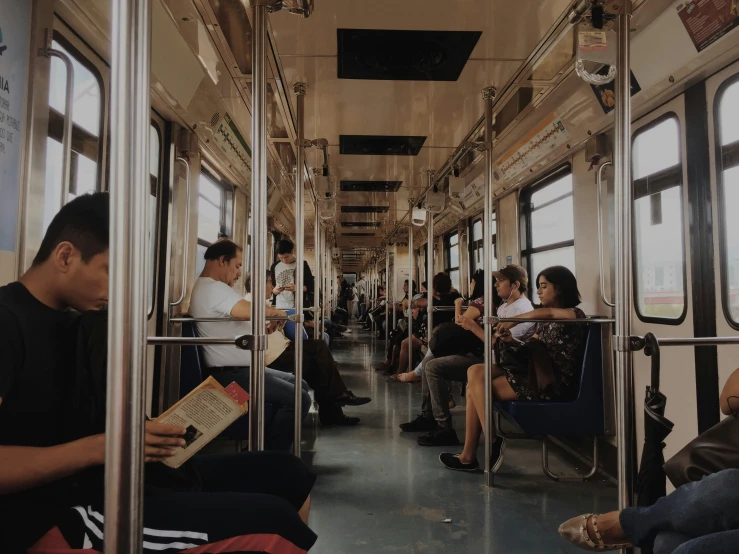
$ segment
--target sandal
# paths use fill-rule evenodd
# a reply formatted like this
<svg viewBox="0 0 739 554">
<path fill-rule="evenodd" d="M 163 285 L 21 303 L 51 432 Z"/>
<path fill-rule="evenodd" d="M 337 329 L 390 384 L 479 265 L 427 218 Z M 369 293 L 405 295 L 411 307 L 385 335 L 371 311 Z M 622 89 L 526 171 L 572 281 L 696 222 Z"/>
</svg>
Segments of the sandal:
<svg viewBox="0 0 739 554">
<path fill-rule="evenodd" d="M 617 550 L 624 548 L 634 548 L 630 543 L 606 544 L 603 540 L 597 526 L 597 514 L 585 514 L 571 519 L 563 523 L 558 530 L 561 536 L 579 548 L 589 551 L 595 551 L 600 552 L 604 551 Z M 587 527 L 588 520 L 591 519 L 593 529 L 597 543 L 593 541 L 588 532 Z"/>
</svg>

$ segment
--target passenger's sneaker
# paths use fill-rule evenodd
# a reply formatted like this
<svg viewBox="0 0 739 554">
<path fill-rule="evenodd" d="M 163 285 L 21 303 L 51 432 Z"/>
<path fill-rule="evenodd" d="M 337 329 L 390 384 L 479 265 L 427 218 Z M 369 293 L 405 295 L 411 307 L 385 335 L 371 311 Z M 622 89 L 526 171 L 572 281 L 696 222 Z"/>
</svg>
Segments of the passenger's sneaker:
<svg viewBox="0 0 739 554">
<path fill-rule="evenodd" d="M 358 406 L 366 404 L 370 402 L 372 398 L 366 397 L 358 397 L 350 391 L 346 391 L 338 396 L 334 401 L 337 405 L 342 406 Z"/>
<path fill-rule="evenodd" d="M 490 461 L 491 471 L 494 473 L 496 473 L 502 464 L 504 458 L 504 454 L 506 447 L 506 440 L 502 437 L 498 436 L 492 445 L 492 449 Z"/>
<path fill-rule="evenodd" d="M 431 417 L 427 417 L 423 415 L 419 415 L 417 418 L 410 422 L 404 423 L 400 425 L 401 430 L 407 432 L 421 432 L 432 431 L 438 428 L 436 421 Z"/>
<path fill-rule="evenodd" d="M 475 459 L 469 463 L 464 463 L 460 461 L 460 454 L 445 453 L 441 453 L 439 457 L 440 462 L 448 469 L 452 470 L 472 472 L 479 470 L 479 462 Z"/>
<path fill-rule="evenodd" d="M 417 443 L 422 446 L 455 446 L 459 445 L 459 440 L 455 431 L 451 429 L 438 428 L 427 435 L 423 435 L 417 439 Z"/>
</svg>

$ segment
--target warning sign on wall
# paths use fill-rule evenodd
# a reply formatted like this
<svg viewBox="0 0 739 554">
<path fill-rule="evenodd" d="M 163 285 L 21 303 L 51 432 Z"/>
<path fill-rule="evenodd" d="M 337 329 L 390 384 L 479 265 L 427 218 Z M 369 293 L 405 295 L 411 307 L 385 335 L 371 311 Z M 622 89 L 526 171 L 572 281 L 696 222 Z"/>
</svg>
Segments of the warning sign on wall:
<svg viewBox="0 0 739 554">
<path fill-rule="evenodd" d="M 677 8 L 678 14 L 698 52 L 702 51 L 739 25 L 739 0 L 692 0 L 680 4 Z"/>
</svg>

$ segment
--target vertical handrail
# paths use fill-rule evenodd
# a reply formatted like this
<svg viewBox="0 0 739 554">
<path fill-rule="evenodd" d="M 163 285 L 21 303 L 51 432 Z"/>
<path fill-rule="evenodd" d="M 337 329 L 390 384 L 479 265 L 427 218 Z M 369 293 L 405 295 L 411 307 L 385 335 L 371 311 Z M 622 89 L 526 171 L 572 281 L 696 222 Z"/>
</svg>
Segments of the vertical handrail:
<svg viewBox="0 0 739 554">
<path fill-rule="evenodd" d="M 389 302 L 389 285 L 390 281 L 389 268 L 389 261 L 390 257 L 389 250 L 389 245 L 385 248 L 386 268 L 385 298 L 385 340 L 387 344 L 389 337 L 389 322 L 391 305 Z M 368 310 L 373 307 L 373 304 L 371 304 L 367 307 L 367 311 Z"/>
<path fill-rule="evenodd" d="M 615 80 L 615 120 L 614 159 L 615 177 L 614 181 L 615 199 L 616 270 L 615 277 L 615 334 L 614 341 L 617 382 L 617 417 L 619 508 L 623 509 L 632 505 L 634 485 L 634 442 L 633 361 L 630 342 L 633 293 L 632 268 L 632 199 L 633 193 L 630 180 L 631 168 L 631 116 L 630 63 L 630 27 L 632 11 L 631 0 L 625 0 L 621 6 L 617 18 L 618 39 L 617 72 Z"/>
<path fill-rule="evenodd" d="M 430 345 L 434 313 L 433 314 L 434 296 L 433 284 L 434 270 L 434 266 L 433 262 L 434 256 L 434 250 L 433 246 L 434 236 L 434 214 L 428 211 L 428 225 L 427 248 L 427 267 L 426 271 L 427 275 L 427 296 L 428 300 L 427 315 L 427 345 Z M 427 173 L 430 186 L 432 184 L 434 176 L 434 171 L 429 169 Z M 409 368 L 411 371 L 413 368 Z"/>
<path fill-rule="evenodd" d="M 392 302 L 391 306 L 392 314 L 393 325 L 393 329 L 395 329 L 397 322 L 396 298 L 396 294 L 395 290 L 397 278 L 398 268 L 398 253 L 397 242 L 394 245 L 394 261 L 393 265 L 392 296 Z"/>
<path fill-rule="evenodd" d="M 494 421 L 492 380 L 492 329 L 493 303 L 492 280 L 489 269 L 492 256 L 492 237 L 491 228 L 493 208 L 493 154 L 492 150 L 493 130 L 493 103 L 497 92 L 495 87 L 485 87 L 482 92 L 485 108 L 484 141 L 485 151 L 485 182 L 483 226 L 483 242 L 484 248 L 483 259 L 485 270 L 484 294 L 485 298 L 484 309 L 484 329 L 485 401 L 484 412 L 485 424 L 484 428 L 485 444 L 484 479 L 486 487 L 492 487 L 494 483 L 494 475 L 491 465 L 492 446 L 495 439 L 493 432 L 495 425 Z"/>
<path fill-rule="evenodd" d="M 304 207 L 304 105 L 307 85 L 301 82 L 294 85 L 297 102 L 297 143 L 296 156 L 295 205 L 296 229 L 295 233 L 296 243 L 296 264 L 294 300 L 297 319 L 295 323 L 295 355 L 294 359 L 295 389 L 294 433 L 293 452 L 296 457 L 301 457 L 302 429 L 302 390 L 303 366 L 303 327 L 304 315 L 303 311 L 304 255 L 304 228 L 305 224 Z"/>
<path fill-rule="evenodd" d="M 143 538 L 143 492 L 145 383 L 147 320 L 147 286 L 148 264 L 146 232 L 149 172 L 150 82 L 150 25 L 151 9 L 149 0 L 114 0 L 112 4 L 110 138 L 110 272 L 108 325 L 108 345 L 105 472 L 105 512 L 104 533 L 106 554 L 127 554 L 141 551 Z"/>
<path fill-rule="evenodd" d="M 185 165 L 186 169 L 186 200 L 185 223 L 185 230 L 183 244 L 183 270 L 181 282 L 181 293 L 179 298 L 174 302 L 169 303 L 171 308 L 181 305 L 186 295 L 186 291 L 189 260 L 189 245 L 191 214 L 191 166 L 187 158 L 179 155 L 175 157 L 175 162 L 179 162 Z"/>
<path fill-rule="evenodd" d="M 66 70 L 66 83 L 64 125 L 62 139 L 62 178 L 60 198 L 60 207 L 62 207 L 68 202 L 68 196 L 71 184 L 71 163 L 73 120 L 74 90 L 74 67 L 70 57 L 64 52 L 51 48 L 46 48 L 45 53 L 50 57 L 55 57 L 59 59 L 64 63 Z"/>
<path fill-rule="evenodd" d="M 408 251 L 409 274 L 408 279 L 408 342 L 408 353 L 409 367 L 412 367 L 412 334 L 413 316 L 412 312 L 413 286 L 414 251 L 413 250 L 413 233 L 412 214 L 414 203 L 411 197 L 409 204 L 409 228 Z"/>
<path fill-rule="evenodd" d="M 315 207 L 314 230 L 314 254 L 315 262 L 314 305 L 315 309 L 314 314 L 314 319 L 313 338 L 317 341 L 320 337 L 319 333 L 320 329 L 320 322 L 323 318 L 323 303 L 326 302 L 326 295 L 323 289 L 322 277 L 323 273 L 321 263 L 321 250 L 320 246 L 321 234 L 320 220 L 318 204 L 316 203 Z"/>
<path fill-rule="evenodd" d="M 600 271 L 600 293 L 602 302 L 610 307 L 615 307 L 615 303 L 608 299 L 605 292 L 605 266 L 603 258 L 603 224 L 602 201 L 602 181 L 603 171 L 606 167 L 614 165 L 612 161 L 606 161 L 598 167 L 596 186 L 597 194 L 597 202 L 598 206 L 597 210 L 598 238 L 599 261 Z"/>
<path fill-rule="evenodd" d="M 252 200 L 251 204 L 253 237 L 252 245 L 251 286 L 252 299 L 251 306 L 251 316 L 254 338 L 250 376 L 251 399 L 249 445 L 250 450 L 264 450 L 265 364 L 265 351 L 267 344 L 266 325 L 266 270 L 265 265 L 267 236 L 267 67 L 267 6 L 264 1 L 252 2 L 253 17 L 252 54 L 253 71 L 252 94 Z M 298 382 L 295 387 L 301 388 Z"/>
</svg>

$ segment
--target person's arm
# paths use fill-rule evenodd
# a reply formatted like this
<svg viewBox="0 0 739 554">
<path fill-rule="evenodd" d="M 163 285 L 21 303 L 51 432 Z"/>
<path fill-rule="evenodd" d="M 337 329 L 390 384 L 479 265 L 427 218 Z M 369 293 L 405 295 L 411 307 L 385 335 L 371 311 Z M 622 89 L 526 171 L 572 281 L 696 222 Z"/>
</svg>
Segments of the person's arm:
<svg viewBox="0 0 739 554">
<path fill-rule="evenodd" d="M 514 316 L 510 319 L 542 319 L 553 320 L 576 319 L 577 315 L 574 310 L 567 308 L 539 308 L 529 312 Z M 516 322 L 500 322 L 496 328 L 499 332 L 508 330 L 520 324 Z"/>
<path fill-rule="evenodd" d="M 720 405 L 722 413 L 726 415 L 730 415 L 739 409 L 739 367 L 731 375 L 723 387 L 720 397 Z"/>
<path fill-rule="evenodd" d="M 479 339 L 483 341 L 485 340 L 483 328 L 473 319 L 469 318 L 465 315 L 456 318 L 456 323 L 465 329 L 470 331 L 474 333 Z"/>
<path fill-rule="evenodd" d="M 464 313 L 462 317 L 468 318 L 472 320 L 476 320 L 483 315 L 475 305 L 470 305 Z M 461 311 L 461 304 L 460 309 Z"/>
<path fill-rule="evenodd" d="M 245 300 L 241 299 L 235 304 L 234 304 L 230 311 L 230 316 L 237 319 L 250 320 L 251 318 L 251 303 Z M 267 306 L 265 308 L 266 317 L 285 317 L 287 316 L 286 312 Z"/>
</svg>

